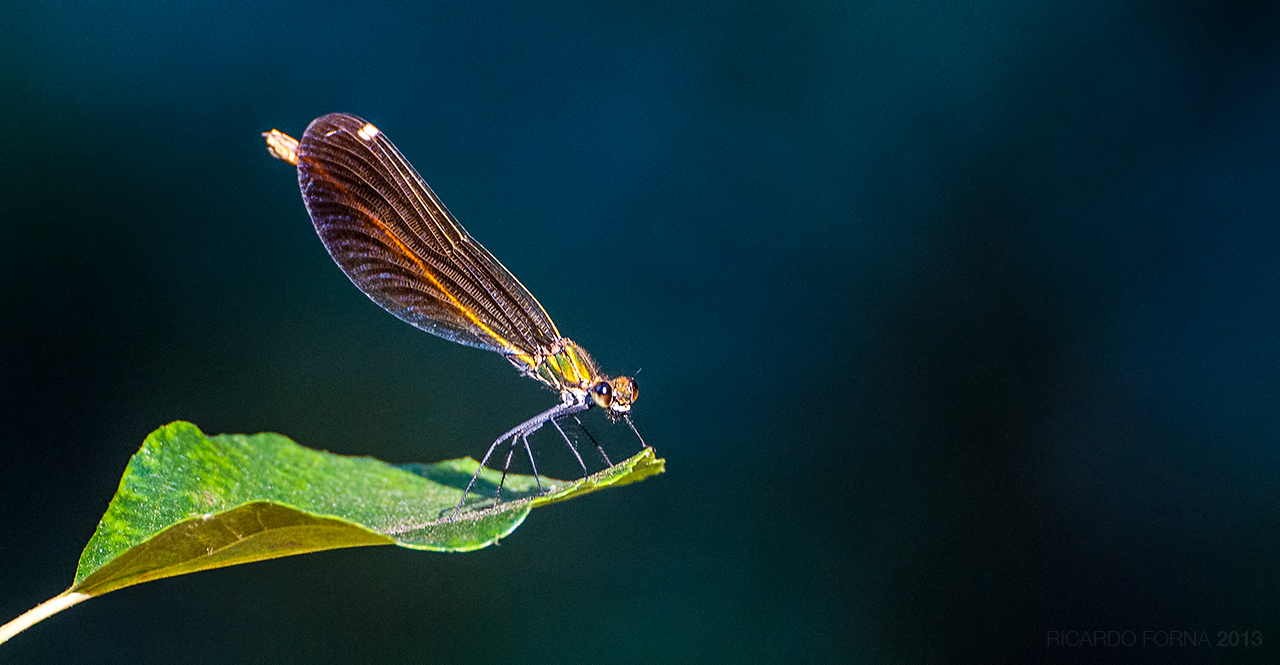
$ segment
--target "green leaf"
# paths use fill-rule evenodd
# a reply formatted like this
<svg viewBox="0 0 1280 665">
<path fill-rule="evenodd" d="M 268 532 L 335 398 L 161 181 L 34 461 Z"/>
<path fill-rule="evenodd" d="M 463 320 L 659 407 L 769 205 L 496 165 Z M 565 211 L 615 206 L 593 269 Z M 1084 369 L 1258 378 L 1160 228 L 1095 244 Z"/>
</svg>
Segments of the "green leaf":
<svg viewBox="0 0 1280 665">
<path fill-rule="evenodd" d="M 549 494 L 534 496 L 538 485 L 532 476 L 508 475 L 503 492 L 504 504 L 480 511 L 475 506 L 491 503 L 501 474 L 485 468 L 468 498 L 467 511 L 451 522 L 452 512 L 478 465 L 471 457 L 428 465 L 393 466 L 368 457 L 348 457 L 307 449 L 278 434 L 205 436 L 195 425 L 179 421 L 153 432 L 129 463 L 114 499 L 81 557 L 72 591 L 96 595 L 145 581 L 207 569 L 335 548 L 390 544 L 421 550 L 468 552 L 494 543 L 520 526 L 531 508 L 610 486 L 625 484 L 662 471 L 663 465 L 648 448 L 630 460 L 573 483 L 542 477 Z"/>
<path fill-rule="evenodd" d="M 648 447 L 628 460 L 583 479 L 569 482 L 541 477 L 546 493 L 539 495 L 537 481 L 531 476 L 508 474 L 502 493 L 503 503 L 492 506 L 501 474 L 484 468 L 456 522 L 450 517 L 478 465 L 471 457 L 426 465 L 393 466 L 368 457 L 346 457 L 305 448 L 278 434 L 205 436 L 193 423 L 176 422 L 154 431 L 128 464 L 116 494 L 82 554 L 71 589 L 0 628 L 0 643 L 33 623 L 82 600 L 142 582 L 214 568 L 336 548 L 392 544 L 412 549 L 460 552 L 476 550 L 497 542 L 519 526 L 532 508 L 567 499 L 610 486 L 620 486 L 664 471 L 664 462 Z"/>
</svg>

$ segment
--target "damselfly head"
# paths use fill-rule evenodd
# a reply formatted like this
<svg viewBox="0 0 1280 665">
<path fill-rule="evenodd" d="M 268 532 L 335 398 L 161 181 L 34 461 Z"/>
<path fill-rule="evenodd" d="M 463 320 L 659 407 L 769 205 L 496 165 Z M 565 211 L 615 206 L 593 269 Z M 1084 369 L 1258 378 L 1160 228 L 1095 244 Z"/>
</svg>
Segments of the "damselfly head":
<svg viewBox="0 0 1280 665">
<path fill-rule="evenodd" d="M 603 409 L 609 417 L 614 419 L 629 412 L 632 404 L 638 396 L 638 385 L 632 377 L 621 376 L 611 379 L 603 378 L 594 385 L 590 390 L 591 397 L 595 404 Z"/>
</svg>

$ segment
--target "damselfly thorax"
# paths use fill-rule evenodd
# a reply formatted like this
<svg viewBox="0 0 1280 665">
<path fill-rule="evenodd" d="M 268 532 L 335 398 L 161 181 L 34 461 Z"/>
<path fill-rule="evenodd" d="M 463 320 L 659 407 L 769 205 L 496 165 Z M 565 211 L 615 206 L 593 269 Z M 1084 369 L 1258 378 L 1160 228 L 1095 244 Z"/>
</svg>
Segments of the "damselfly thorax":
<svg viewBox="0 0 1280 665">
<path fill-rule="evenodd" d="M 527 437 L 549 422 L 559 431 L 587 475 L 586 464 L 557 421 L 597 406 L 612 420 L 623 419 L 639 438 L 629 414 L 638 393 L 637 383 L 629 376 L 607 377 L 583 348 L 562 335 L 533 295 L 491 254 L 465 231 L 394 145 L 375 126 L 349 114 L 329 114 L 311 122 L 300 142 L 276 130 L 264 133 L 271 155 L 295 165 L 304 202 L 317 232 L 333 259 L 364 294 L 401 320 L 445 339 L 502 354 L 521 372 L 560 393 L 561 403 L 514 427 L 494 441 L 480 462 L 480 470 L 504 441 L 510 444 L 494 504 L 498 503 L 514 449 L 519 442 L 526 449 L 535 479 L 539 478 Z M 479 475 L 478 468 L 453 513 L 456 518 Z M 597 443 L 606 464 L 612 464 Z"/>
<path fill-rule="evenodd" d="M 600 374 L 594 362 L 584 349 L 567 338 L 560 338 L 544 355 L 527 358 L 519 356 L 507 356 L 510 361 L 524 374 L 542 382 L 561 393 L 565 403 L 586 404 L 589 400 L 603 409 L 611 419 L 617 419 L 629 412 L 632 403 L 638 394 L 638 386 L 632 377 L 622 376 L 611 379 Z"/>
</svg>

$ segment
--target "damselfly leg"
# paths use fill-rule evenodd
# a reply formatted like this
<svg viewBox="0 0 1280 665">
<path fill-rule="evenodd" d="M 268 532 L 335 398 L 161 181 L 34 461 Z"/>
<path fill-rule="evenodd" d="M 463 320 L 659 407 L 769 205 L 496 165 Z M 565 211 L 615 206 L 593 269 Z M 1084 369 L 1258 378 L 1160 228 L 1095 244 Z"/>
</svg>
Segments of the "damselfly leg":
<svg viewBox="0 0 1280 665">
<path fill-rule="evenodd" d="M 544 490 L 528 437 L 550 422 L 569 446 L 585 477 L 590 474 L 577 448 L 557 421 L 571 416 L 596 447 L 608 467 L 612 467 L 613 463 L 597 440 L 583 424 L 577 414 L 590 408 L 590 404 L 579 404 L 563 403 L 536 416 L 509 430 L 491 444 L 467 485 L 449 520 L 456 520 L 482 471 L 494 452 L 505 442 L 509 445 L 492 508 L 501 503 L 501 494 L 517 444 L 524 446 L 532 468 L 539 495 L 543 494 Z M 628 415 L 625 419 L 643 447 L 647 446 Z"/>
</svg>

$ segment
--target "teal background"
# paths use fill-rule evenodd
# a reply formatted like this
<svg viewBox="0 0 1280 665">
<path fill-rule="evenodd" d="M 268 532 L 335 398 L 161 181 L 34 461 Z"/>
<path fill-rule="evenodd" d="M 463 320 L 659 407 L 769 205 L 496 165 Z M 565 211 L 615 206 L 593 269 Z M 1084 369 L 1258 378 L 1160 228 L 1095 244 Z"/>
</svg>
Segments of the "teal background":
<svg viewBox="0 0 1280 665">
<path fill-rule="evenodd" d="M 1280 266 L 1280 10 L 1274 2 L 489 3 L 104 3 L 19 0 L 0 3 L 0 620 L 63 591 L 129 457 L 156 426 L 186 418 L 210 433 L 278 431 L 310 447 L 407 463 L 481 454 L 494 436 L 556 400 L 497 356 L 432 338 L 384 313 L 349 284 L 314 236 L 290 168 L 268 157 L 258 133 L 274 127 L 298 137 L 312 117 L 343 110 L 370 119 L 396 143 L 465 226 L 531 288 L 562 329 L 613 373 L 638 373 L 637 427 L 669 462 L 665 476 L 537 511 L 502 546 L 459 556 L 374 547 L 279 560 L 144 584 L 70 609 L 0 647 L 3 662 L 787 662 L 1276 661 L 1280 642 Z M 1262 631 L 1261 648 L 1051 646 L 1049 631 L 1149 631 Z M 595 415 L 587 424 L 621 455 L 636 451 L 633 437 Z M 546 432 L 534 443 L 555 470 L 573 472 Z"/>
</svg>

